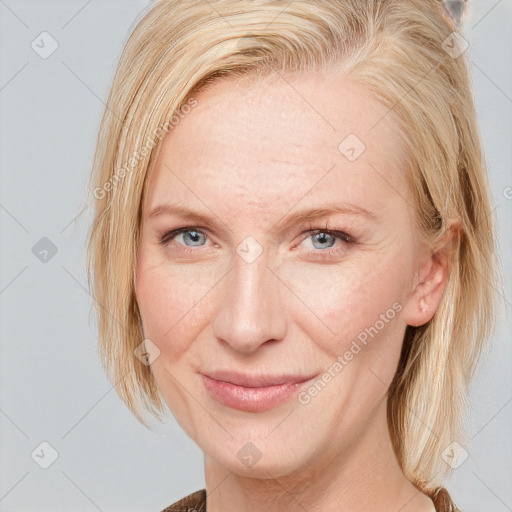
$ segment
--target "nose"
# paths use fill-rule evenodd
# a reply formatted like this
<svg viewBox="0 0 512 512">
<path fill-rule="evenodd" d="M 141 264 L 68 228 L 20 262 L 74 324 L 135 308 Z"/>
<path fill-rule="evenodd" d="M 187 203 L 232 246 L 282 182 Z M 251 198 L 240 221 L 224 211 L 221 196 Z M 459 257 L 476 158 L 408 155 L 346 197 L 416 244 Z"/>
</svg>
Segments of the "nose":
<svg viewBox="0 0 512 512">
<path fill-rule="evenodd" d="M 233 266 L 223 282 L 223 289 L 221 295 L 222 302 L 217 315 L 212 325 L 215 336 L 231 347 L 235 351 L 242 354 L 251 354 L 268 341 L 276 341 L 284 338 L 286 331 L 286 321 L 281 301 L 282 288 L 286 288 L 273 271 L 267 267 L 267 254 L 265 250 L 255 261 L 249 263 L 235 252 Z"/>
</svg>

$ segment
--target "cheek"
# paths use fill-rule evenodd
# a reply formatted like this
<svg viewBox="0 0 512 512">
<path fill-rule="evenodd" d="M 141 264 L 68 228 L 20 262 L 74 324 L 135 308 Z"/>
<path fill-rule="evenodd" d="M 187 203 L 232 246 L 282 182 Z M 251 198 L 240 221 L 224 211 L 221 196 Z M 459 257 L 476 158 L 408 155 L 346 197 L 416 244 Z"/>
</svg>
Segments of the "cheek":
<svg viewBox="0 0 512 512">
<path fill-rule="evenodd" d="M 408 257 L 406 251 L 401 251 L 401 260 L 397 261 L 398 253 L 363 254 L 352 260 L 336 265 L 311 265 L 307 267 L 289 266 L 278 275 L 290 288 L 298 299 L 295 314 L 292 309 L 289 314 L 294 317 L 293 321 L 300 325 L 309 338 L 315 341 L 333 360 L 351 348 L 354 339 L 370 353 L 380 352 L 379 356 L 388 355 L 395 357 L 399 352 L 405 326 L 400 320 L 400 312 L 403 308 L 407 279 Z M 370 342 L 377 341 L 370 349 Z"/>
<path fill-rule="evenodd" d="M 374 333 L 377 327 L 379 339 L 387 337 L 402 340 L 397 334 L 401 331 L 396 304 L 402 305 L 410 263 L 409 252 L 404 244 L 398 248 L 387 247 L 378 251 L 363 252 L 338 264 L 318 264 L 287 261 L 274 271 L 278 277 L 270 288 L 261 292 L 279 295 L 280 300 L 277 304 L 287 321 L 298 325 L 312 342 L 334 358 L 349 349 L 352 340 L 367 337 L 372 340 L 377 337 Z M 160 251 L 141 245 L 137 262 L 137 298 L 145 328 L 145 335 L 155 343 L 161 351 L 171 356 L 170 361 L 177 362 L 201 333 L 215 319 L 211 312 L 219 310 L 218 297 L 225 297 L 223 280 L 229 271 L 229 262 L 225 265 L 213 260 L 195 264 L 171 264 Z M 394 348 L 387 344 L 381 350 Z"/>
<path fill-rule="evenodd" d="M 318 390 L 324 387 L 314 385 L 303 393 L 301 398 L 305 403 L 316 400 L 332 410 L 332 425 L 345 425 L 349 431 L 349 424 L 356 428 L 361 417 L 366 415 L 383 399 L 396 371 L 400 355 L 405 327 L 401 317 L 407 280 L 403 277 L 406 273 L 407 257 L 398 263 L 394 255 L 388 258 L 368 254 L 360 259 L 337 267 L 319 266 L 307 272 L 290 272 L 287 279 L 295 278 L 294 291 L 308 307 L 302 306 L 292 321 L 300 325 L 307 338 L 311 340 L 319 350 L 319 359 L 323 364 L 322 380 L 327 379 L 326 392 Z"/>
<path fill-rule="evenodd" d="M 137 267 L 137 298 L 145 329 L 145 336 L 153 341 L 159 348 L 161 352 L 173 355 L 171 361 L 177 361 L 200 333 L 214 292 L 216 282 L 223 277 L 219 269 L 206 265 L 179 265 L 171 264 L 159 255 L 143 248 L 139 252 Z"/>
</svg>

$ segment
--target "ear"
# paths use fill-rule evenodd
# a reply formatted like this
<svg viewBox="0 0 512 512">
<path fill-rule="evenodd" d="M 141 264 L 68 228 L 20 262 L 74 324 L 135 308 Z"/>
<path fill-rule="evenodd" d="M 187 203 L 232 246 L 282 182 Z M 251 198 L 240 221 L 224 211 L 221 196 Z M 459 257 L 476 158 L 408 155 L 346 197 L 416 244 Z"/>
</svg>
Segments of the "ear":
<svg viewBox="0 0 512 512">
<path fill-rule="evenodd" d="M 460 223 L 455 221 L 449 221 L 444 236 L 436 243 L 435 247 L 424 245 L 419 253 L 419 261 L 412 288 L 406 299 L 403 315 L 405 322 L 409 325 L 417 327 L 425 324 L 432 319 L 442 298 L 450 273 L 453 253 L 458 246 L 460 231 Z"/>
</svg>

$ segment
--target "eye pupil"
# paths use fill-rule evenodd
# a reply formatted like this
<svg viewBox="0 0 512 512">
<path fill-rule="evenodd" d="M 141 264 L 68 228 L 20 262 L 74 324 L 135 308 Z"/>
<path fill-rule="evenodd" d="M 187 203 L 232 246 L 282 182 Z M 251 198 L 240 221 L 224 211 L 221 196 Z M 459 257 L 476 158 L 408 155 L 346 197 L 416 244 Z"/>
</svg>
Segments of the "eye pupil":
<svg viewBox="0 0 512 512">
<path fill-rule="evenodd" d="M 314 238 L 322 244 L 329 240 L 326 240 L 325 237 L 330 237 L 333 241 L 334 242 L 334 237 L 328 233 L 323 232 L 321 233 L 317 233 Z M 332 247 L 333 244 L 332 244 L 328 246 L 331 247 Z"/>
<path fill-rule="evenodd" d="M 182 238 L 181 242 L 176 242 L 180 245 L 191 247 L 200 247 L 205 244 L 206 236 L 202 231 L 190 228 L 183 228 L 169 233 L 161 238 L 160 244 L 167 245 L 169 240 L 177 238 L 179 234 Z M 335 244 L 338 239 L 346 244 L 350 243 L 350 237 L 341 232 L 325 230 L 317 230 L 316 233 L 312 234 L 308 237 L 311 241 L 315 250 L 331 249 Z M 332 251 L 322 251 L 323 254 L 333 254 L 334 250 Z M 204 237 L 204 241 L 200 239 Z"/>
<path fill-rule="evenodd" d="M 196 242 L 201 241 L 201 236 L 203 235 L 199 232 L 195 230 L 188 230 L 184 232 L 185 237 L 187 237 L 187 236 L 191 239 L 193 243 L 198 243 Z"/>
</svg>

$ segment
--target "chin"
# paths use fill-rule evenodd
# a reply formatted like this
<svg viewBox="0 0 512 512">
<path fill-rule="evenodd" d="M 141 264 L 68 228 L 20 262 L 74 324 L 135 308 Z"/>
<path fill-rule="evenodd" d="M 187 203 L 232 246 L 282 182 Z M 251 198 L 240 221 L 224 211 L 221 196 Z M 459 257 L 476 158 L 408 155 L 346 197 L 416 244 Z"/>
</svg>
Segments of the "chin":
<svg viewBox="0 0 512 512">
<path fill-rule="evenodd" d="M 265 429 L 265 434 L 253 428 L 231 431 L 233 437 L 226 435 L 221 438 L 215 437 L 206 439 L 202 438 L 195 440 L 201 450 L 215 463 L 238 475 L 261 479 L 277 478 L 291 474 L 312 464 L 315 457 L 318 456 L 319 448 L 314 442 L 307 446 L 306 442 L 309 436 L 302 436 L 292 437 L 287 434 L 286 439 L 275 431 L 276 423 L 273 423 L 271 429 Z M 300 432 L 298 425 L 296 430 Z"/>
</svg>

